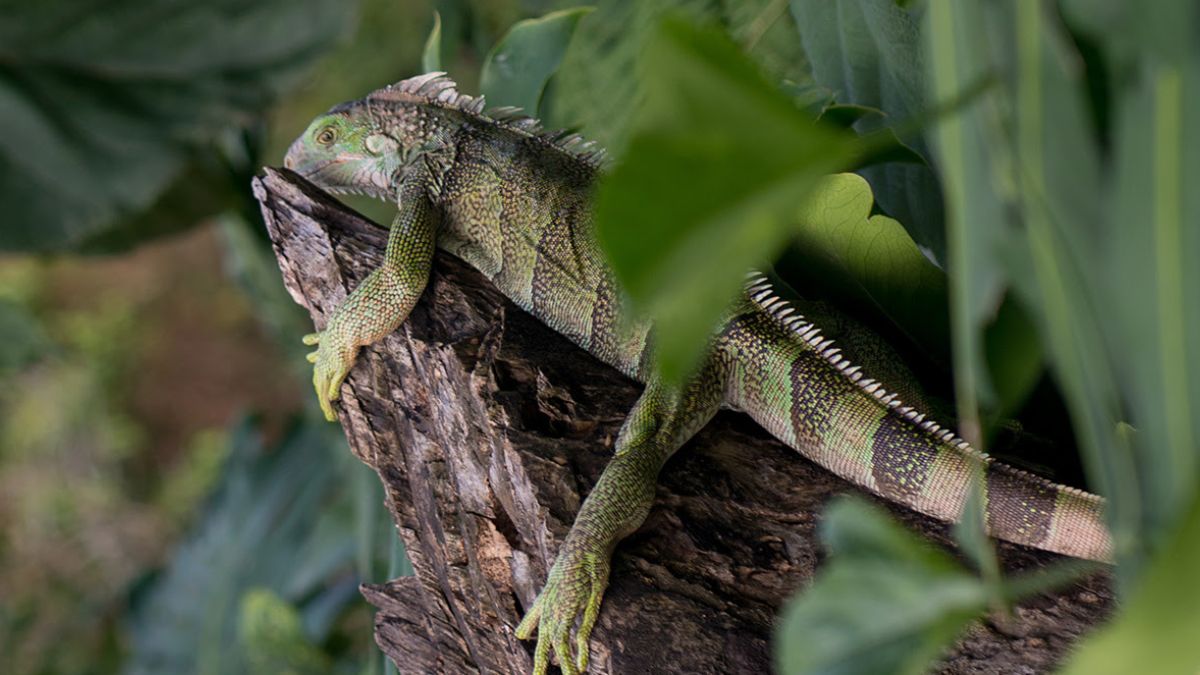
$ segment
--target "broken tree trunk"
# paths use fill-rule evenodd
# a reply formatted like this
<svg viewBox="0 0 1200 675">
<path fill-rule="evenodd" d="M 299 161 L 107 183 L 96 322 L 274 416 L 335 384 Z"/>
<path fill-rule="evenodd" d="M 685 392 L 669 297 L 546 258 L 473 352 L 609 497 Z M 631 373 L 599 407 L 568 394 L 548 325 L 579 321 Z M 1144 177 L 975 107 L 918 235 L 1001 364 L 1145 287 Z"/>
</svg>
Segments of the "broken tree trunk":
<svg viewBox="0 0 1200 675">
<path fill-rule="evenodd" d="M 619 426 L 640 388 L 509 303 L 485 278 L 452 256 L 439 251 L 425 295 L 405 324 L 381 343 L 365 349 L 342 391 L 339 413 L 353 452 L 377 472 L 416 575 L 361 588 L 376 607 L 376 641 L 405 673 L 530 672 L 532 643 L 517 641 L 512 630 L 533 599 L 576 512 L 609 457 Z M 645 525 L 616 549 L 610 584 L 591 644 L 592 673 L 760 673 L 770 671 L 772 623 L 785 600 L 804 586 L 823 560 L 815 532 L 823 504 L 837 493 L 857 491 L 765 434 L 743 416 L 724 412 L 668 463 L 661 477 L 655 505 Z M 387 232 L 286 171 L 269 170 L 253 183 L 287 288 L 321 328 L 344 297 L 381 259 Z M 940 665 L 945 672 L 1041 672 L 1056 664 L 1078 635 L 1103 617 L 1110 603 L 1106 582 L 1095 578 L 1059 594 L 1041 596 L 1018 608 L 1014 619 L 985 622 L 973 629 Z M 1038 567 L 1054 557 L 1002 545 L 1001 552 L 1008 569 Z M 945 525 L 893 508 L 902 519 L 934 541 L 947 542 Z"/>
</svg>

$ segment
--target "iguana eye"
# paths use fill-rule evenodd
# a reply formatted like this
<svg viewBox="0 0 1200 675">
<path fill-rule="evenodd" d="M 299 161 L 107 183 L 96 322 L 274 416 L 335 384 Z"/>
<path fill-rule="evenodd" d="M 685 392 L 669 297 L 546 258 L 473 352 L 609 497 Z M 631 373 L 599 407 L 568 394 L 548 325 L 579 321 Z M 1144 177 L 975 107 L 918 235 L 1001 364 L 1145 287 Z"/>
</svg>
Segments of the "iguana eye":
<svg viewBox="0 0 1200 675">
<path fill-rule="evenodd" d="M 325 127 L 316 137 L 316 141 L 323 145 L 332 145 L 336 139 L 337 135 L 336 130 L 331 127 Z"/>
</svg>

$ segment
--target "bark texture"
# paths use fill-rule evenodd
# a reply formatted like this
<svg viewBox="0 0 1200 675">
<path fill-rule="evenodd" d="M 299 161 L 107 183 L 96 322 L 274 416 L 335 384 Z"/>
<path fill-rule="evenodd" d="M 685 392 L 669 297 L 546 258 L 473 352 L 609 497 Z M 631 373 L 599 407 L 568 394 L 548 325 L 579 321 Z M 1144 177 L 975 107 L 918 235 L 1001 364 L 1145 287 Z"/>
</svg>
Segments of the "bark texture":
<svg viewBox="0 0 1200 675">
<path fill-rule="evenodd" d="M 408 321 L 385 341 L 364 350 L 341 393 L 340 418 L 354 453 L 377 471 L 387 490 L 387 502 L 416 574 L 361 589 L 376 608 L 376 642 L 404 673 L 525 673 L 531 669 L 532 644 L 516 640 L 512 630 L 534 598 L 575 513 L 606 463 L 620 423 L 641 389 L 508 302 L 482 276 L 451 256 L 439 251 L 427 291 Z M 738 414 L 723 413 L 665 466 L 652 513 L 643 527 L 617 548 L 609 588 L 591 646 L 593 673 L 761 673 L 770 671 L 772 623 L 783 602 L 811 579 L 824 557 L 815 530 L 825 501 L 855 488 L 803 459 Z M 387 232 L 285 171 L 268 170 L 254 185 L 288 290 L 321 328 L 344 297 L 380 260 Z M 980 623 L 947 655 L 940 668 L 953 673 L 1044 672 L 1057 663 L 1078 636 L 1106 615 L 1111 602 L 1107 581 L 1097 577 L 1058 594 L 1040 596 L 1021 606 L 1012 620 Z M 1002 545 L 1006 568 L 1035 568 L 1054 560 L 1051 556 Z M 893 508 L 902 519 L 934 541 L 947 542 L 945 525 Z"/>
</svg>

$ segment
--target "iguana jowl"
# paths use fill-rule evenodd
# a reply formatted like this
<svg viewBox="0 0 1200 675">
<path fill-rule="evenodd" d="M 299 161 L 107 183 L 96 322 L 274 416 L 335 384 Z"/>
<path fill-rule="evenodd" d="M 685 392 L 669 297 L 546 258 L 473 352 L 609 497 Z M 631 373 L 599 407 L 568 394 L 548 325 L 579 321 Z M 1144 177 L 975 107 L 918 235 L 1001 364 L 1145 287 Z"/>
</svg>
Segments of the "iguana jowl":
<svg viewBox="0 0 1200 675">
<path fill-rule="evenodd" d="M 327 418 L 335 419 L 333 404 L 360 348 L 386 336 L 405 319 L 426 285 L 435 246 L 441 246 L 476 267 L 515 303 L 601 359 L 647 385 L 617 436 L 614 456 L 582 506 L 539 595 L 516 630 L 523 639 L 538 631 L 534 673 L 545 673 L 552 649 L 566 674 L 586 670 L 589 636 L 597 618 L 614 545 L 641 525 L 654 499 L 656 476 L 666 460 L 722 407 L 744 411 L 779 439 L 839 475 L 889 499 L 942 520 L 956 520 L 982 467 L 987 529 L 995 537 L 1073 556 L 1106 560 L 1111 552 L 1099 497 L 993 462 L 927 417 L 904 369 L 881 340 L 820 305 L 785 300 L 765 276 L 752 275 L 744 293 L 730 306 L 699 370 L 680 385 L 667 384 L 656 375 L 650 354 L 651 325 L 621 316 L 621 295 L 591 232 L 590 201 L 601 153 L 574 135 L 550 134 L 512 108 L 483 111 L 483 99 L 461 95 L 442 73 L 430 73 L 400 82 L 319 116 L 289 150 L 284 164 L 330 192 L 357 192 L 399 203 L 382 266 L 365 279 L 334 314 L 324 330 L 304 339 L 314 345 L 314 385 Z M 904 403 L 883 385 L 912 397 Z"/>
</svg>

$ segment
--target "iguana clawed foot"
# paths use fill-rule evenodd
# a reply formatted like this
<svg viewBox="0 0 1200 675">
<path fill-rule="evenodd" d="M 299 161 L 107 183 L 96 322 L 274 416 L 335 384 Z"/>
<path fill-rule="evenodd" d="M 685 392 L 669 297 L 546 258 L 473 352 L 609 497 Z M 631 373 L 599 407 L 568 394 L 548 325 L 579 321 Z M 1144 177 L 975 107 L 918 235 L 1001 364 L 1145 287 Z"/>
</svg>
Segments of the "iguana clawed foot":
<svg viewBox="0 0 1200 675">
<path fill-rule="evenodd" d="M 574 541 L 569 534 L 559 556 L 550 571 L 544 588 L 517 628 L 515 633 L 519 639 L 529 639 L 536 628 L 538 634 L 533 675 L 546 675 L 552 648 L 564 675 L 576 675 L 587 670 L 589 653 L 588 646 L 590 634 L 596 622 L 609 574 L 609 554 L 605 546 L 594 546 L 582 541 Z"/>
<path fill-rule="evenodd" d="M 305 335 L 302 340 L 305 345 L 318 345 L 317 350 L 307 355 L 307 360 L 314 364 L 313 383 L 322 411 L 328 421 L 335 421 L 337 417 L 331 402 L 340 398 L 340 388 L 354 363 L 359 347 L 339 338 L 337 333 L 328 329 L 324 331 Z"/>
</svg>

